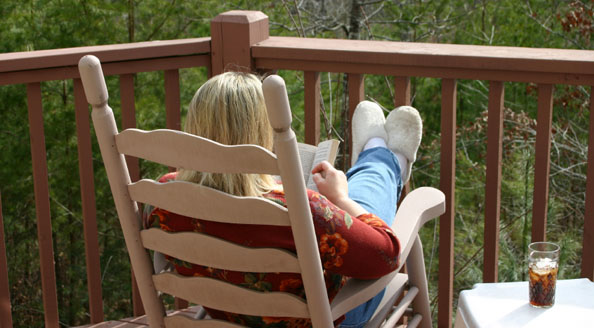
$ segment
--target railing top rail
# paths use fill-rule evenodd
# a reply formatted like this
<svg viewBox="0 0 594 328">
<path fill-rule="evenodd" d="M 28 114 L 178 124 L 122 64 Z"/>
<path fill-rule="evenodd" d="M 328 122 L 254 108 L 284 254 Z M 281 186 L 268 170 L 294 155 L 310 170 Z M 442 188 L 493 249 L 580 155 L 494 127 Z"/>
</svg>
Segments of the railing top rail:
<svg viewBox="0 0 594 328">
<path fill-rule="evenodd" d="M 450 69 L 466 69 L 502 71 L 520 71 L 540 73 L 561 73 L 588 76 L 594 76 L 594 51 L 586 50 L 534 48 L 518 47 L 487 46 L 448 44 L 401 42 L 308 38 L 286 37 L 272 37 L 255 45 L 252 52 L 254 59 L 296 60 L 322 62 L 341 62 L 347 64 L 366 64 L 429 67 L 438 67 Z"/>
<path fill-rule="evenodd" d="M 152 41 L 110 45 L 92 46 L 57 49 L 22 52 L 17 52 L 0 54 L 0 73 L 68 66 L 76 66 L 80 58 L 84 55 L 93 54 L 99 58 L 104 63 L 143 59 L 160 58 L 165 57 L 191 55 L 210 52 L 210 37 L 198 38 L 160 41 Z"/>
</svg>

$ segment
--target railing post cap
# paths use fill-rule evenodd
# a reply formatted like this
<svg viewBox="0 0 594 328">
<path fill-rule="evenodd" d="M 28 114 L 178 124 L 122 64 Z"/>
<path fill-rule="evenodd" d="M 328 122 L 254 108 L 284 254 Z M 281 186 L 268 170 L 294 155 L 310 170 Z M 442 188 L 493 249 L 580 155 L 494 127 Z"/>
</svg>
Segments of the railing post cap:
<svg viewBox="0 0 594 328">
<path fill-rule="evenodd" d="M 240 23 L 247 24 L 266 19 L 269 17 L 262 12 L 258 11 L 236 10 L 232 10 L 219 14 L 211 21 L 216 22 L 221 22 Z"/>
<path fill-rule="evenodd" d="M 87 100 L 92 106 L 98 106 L 107 102 L 108 98 L 108 93 L 103 74 L 101 64 L 98 58 L 92 55 L 86 55 L 79 60 L 78 68 Z"/>
</svg>

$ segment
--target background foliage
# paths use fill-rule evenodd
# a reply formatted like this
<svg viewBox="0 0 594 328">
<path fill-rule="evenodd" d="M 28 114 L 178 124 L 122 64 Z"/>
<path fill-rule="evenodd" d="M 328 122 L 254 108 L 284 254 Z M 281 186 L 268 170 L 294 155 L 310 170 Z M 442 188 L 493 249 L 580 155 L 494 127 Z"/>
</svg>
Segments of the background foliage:
<svg viewBox="0 0 594 328">
<path fill-rule="evenodd" d="M 591 49 L 593 0 L 328 0 L 236 1 L 116 0 L 103 1 L 45 0 L 2 0 L 0 4 L 0 53 L 144 41 L 209 36 L 211 18 L 225 11 L 237 9 L 262 11 L 270 17 L 271 35 L 514 46 L 529 47 Z M 43 322 L 26 98 L 25 85 L 0 86 L 0 186 L 7 247 L 13 318 L 16 327 L 41 326 Z M 68 326 L 89 323 L 79 184 L 72 81 L 51 81 L 42 84 L 52 223 L 61 325 Z M 579 277 L 585 190 L 589 89 L 561 86 L 555 92 L 554 127 L 548 221 L 548 239 L 560 242 L 563 250 L 560 278 Z M 525 279 L 524 258 L 530 235 L 532 202 L 536 103 L 536 86 L 506 82 L 499 280 L 504 281 Z M 456 246 L 454 294 L 482 280 L 482 254 L 488 82 L 460 80 L 458 84 L 458 130 L 456 192 Z M 94 163 L 105 319 L 123 318 L 131 315 L 129 264 L 98 149 L 94 142 Z M 412 104 L 420 110 L 425 126 L 424 137 L 411 187 L 423 185 L 439 186 L 440 80 L 426 78 L 412 78 Z M 165 127 L 163 73 L 155 72 L 135 75 L 137 118 L 139 128 Z M 346 99 L 344 74 L 322 73 L 323 125 L 322 137 L 344 138 Z M 303 73 L 280 71 L 287 81 L 295 117 L 294 129 L 303 137 Z M 386 76 L 366 76 L 366 98 L 377 101 L 389 111 L 393 106 L 393 82 Z M 438 231 L 437 220 L 422 231 L 433 298 L 437 279 Z M 180 73 L 182 113 L 197 87 L 207 78 L 204 69 L 184 69 Z M 112 106 L 119 118 L 118 78 L 108 78 Z M 157 176 L 163 169 L 142 164 L 143 176 Z M 342 157 L 338 165 L 346 169 L 348 160 Z"/>
</svg>

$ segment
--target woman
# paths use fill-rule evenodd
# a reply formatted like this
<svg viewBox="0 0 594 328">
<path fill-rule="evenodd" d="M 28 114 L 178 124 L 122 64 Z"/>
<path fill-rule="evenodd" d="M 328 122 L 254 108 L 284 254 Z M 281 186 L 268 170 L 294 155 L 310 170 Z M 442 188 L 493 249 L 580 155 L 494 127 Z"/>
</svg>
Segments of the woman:
<svg viewBox="0 0 594 328">
<path fill-rule="evenodd" d="M 403 107 L 392 111 L 386 120 L 381 109 L 376 103 L 365 101 L 358 105 L 353 117 L 353 167 L 345 174 L 324 161 L 312 169 L 319 192 L 307 190 L 324 271 L 328 294 L 331 299 L 337 294 L 347 277 L 370 279 L 381 277 L 397 268 L 400 245 L 390 227 L 396 211 L 396 205 L 403 185 L 408 179 L 421 138 L 422 123 L 418 113 L 413 107 Z M 211 78 L 196 93 L 190 104 L 184 128 L 186 132 L 208 138 L 224 144 L 257 144 L 272 151 L 272 130 L 269 124 L 259 79 L 252 74 L 229 72 Z M 153 225 L 169 231 L 197 231 L 253 247 L 279 247 L 295 252 L 290 228 L 284 227 L 226 224 L 185 217 L 154 208 L 145 225 Z M 181 170 L 163 177 L 161 181 L 176 179 L 197 183 L 236 195 L 263 197 L 287 206 L 282 188 L 270 175 L 250 174 L 216 174 Z M 179 274 L 213 277 L 259 291 L 283 291 L 305 297 L 300 274 L 288 273 L 269 274 L 237 272 L 199 266 L 168 257 Z M 229 313 L 208 309 L 208 313 L 214 318 L 235 322 L 252 327 L 307 327 L 312 325 L 308 319 L 258 317 Z M 342 327 L 361 327 L 369 320 L 381 300 L 383 292 L 334 323 Z"/>
</svg>

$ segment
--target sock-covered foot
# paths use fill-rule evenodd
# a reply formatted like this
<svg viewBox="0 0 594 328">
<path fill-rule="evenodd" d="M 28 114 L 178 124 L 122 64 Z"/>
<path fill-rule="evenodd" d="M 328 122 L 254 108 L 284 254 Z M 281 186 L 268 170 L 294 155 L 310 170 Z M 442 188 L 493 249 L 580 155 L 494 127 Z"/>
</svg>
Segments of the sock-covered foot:
<svg viewBox="0 0 594 328">
<path fill-rule="evenodd" d="M 388 147 L 391 151 L 402 155 L 407 159 L 407 163 L 401 163 L 402 179 L 404 185 L 409 181 L 412 165 L 416 159 L 416 154 L 422 138 L 422 120 L 417 110 L 410 106 L 401 106 L 391 111 L 386 120 L 385 127 L 388 137 Z"/>
<path fill-rule="evenodd" d="M 352 150 L 351 165 L 355 165 L 359 155 L 365 145 L 370 138 L 378 137 L 388 141 L 388 137 L 384 125 L 386 120 L 382 110 L 378 104 L 370 101 L 362 101 L 357 106 L 353 115 L 352 122 Z"/>
</svg>

